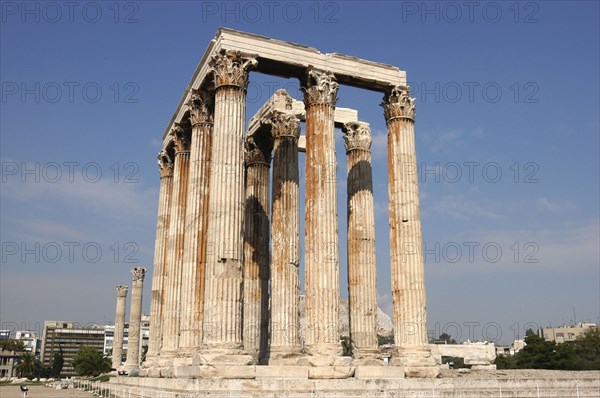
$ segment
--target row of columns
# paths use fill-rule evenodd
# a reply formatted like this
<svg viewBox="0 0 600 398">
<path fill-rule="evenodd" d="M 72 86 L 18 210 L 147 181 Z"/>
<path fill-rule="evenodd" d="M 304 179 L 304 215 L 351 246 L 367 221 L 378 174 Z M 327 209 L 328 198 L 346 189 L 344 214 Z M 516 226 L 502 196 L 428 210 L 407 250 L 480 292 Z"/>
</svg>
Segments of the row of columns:
<svg viewBox="0 0 600 398">
<path fill-rule="evenodd" d="M 173 144 L 159 154 L 161 181 L 152 293 L 149 359 L 190 357 L 197 353 L 234 356 L 246 360 L 287 358 L 301 353 L 299 330 L 300 260 L 298 142 L 300 121 L 292 114 L 277 113 L 264 122 L 270 125 L 270 140 L 245 137 L 245 98 L 249 70 L 257 61 L 234 52 L 226 52 L 211 59 L 214 96 L 205 91 L 194 92 L 189 105 L 190 125 L 180 125 L 172 130 Z M 332 73 L 309 69 L 302 83 L 306 113 L 306 178 L 305 235 L 306 333 L 304 352 L 311 356 L 339 357 L 343 353 L 339 338 L 339 272 L 337 191 L 334 114 L 338 86 Z M 397 346 L 426 347 L 425 304 L 422 255 L 420 250 L 406 251 L 406 244 L 420 245 L 421 231 L 416 177 L 401 172 L 407 164 L 416 166 L 414 142 L 414 104 L 407 87 L 394 87 L 385 95 L 383 105 L 388 131 L 388 160 L 391 258 L 395 337 Z M 348 274 L 351 340 L 356 358 L 377 352 L 376 317 L 376 272 L 370 130 L 367 123 L 352 122 L 343 127 L 348 166 Z M 272 152 L 273 169 L 272 192 L 268 188 Z"/>
</svg>

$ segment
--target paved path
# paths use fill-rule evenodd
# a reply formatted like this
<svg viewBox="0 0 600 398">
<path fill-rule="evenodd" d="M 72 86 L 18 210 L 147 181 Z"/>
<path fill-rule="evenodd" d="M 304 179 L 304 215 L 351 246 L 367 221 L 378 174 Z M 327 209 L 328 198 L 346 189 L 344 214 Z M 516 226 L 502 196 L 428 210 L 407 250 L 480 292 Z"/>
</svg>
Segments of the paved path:
<svg viewBox="0 0 600 398">
<path fill-rule="evenodd" d="M 42 386 L 29 386 L 29 391 L 26 398 L 92 398 L 95 396 L 89 393 L 75 389 L 66 389 L 58 390 L 49 388 Z M 0 386 L 0 398 L 19 398 L 23 397 L 23 393 L 20 390 L 20 386 L 17 385 L 13 386 Z"/>
</svg>

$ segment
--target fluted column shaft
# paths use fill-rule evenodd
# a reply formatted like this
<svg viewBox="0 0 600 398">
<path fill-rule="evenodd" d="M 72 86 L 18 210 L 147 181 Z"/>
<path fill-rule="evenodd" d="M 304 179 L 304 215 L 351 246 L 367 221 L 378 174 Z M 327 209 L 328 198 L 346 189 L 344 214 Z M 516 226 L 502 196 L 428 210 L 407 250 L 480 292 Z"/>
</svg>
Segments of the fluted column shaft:
<svg viewBox="0 0 600 398">
<path fill-rule="evenodd" d="M 349 304 L 349 319 L 350 337 L 353 349 L 353 357 L 358 358 L 367 352 L 376 350 L 378 346 L 376 330 L 377 302 L 376 273 L 375 233 L 371 154 L 370 149 L 372 140 L 368 123 L 350 122 L 343 127 L 347 158 L 347 166 L 348 172 L 347 183 L 348 205 L 348 282 Z"/>
<path fill-rule="evenodd" d="M 300 128 L 299 120 L 295 116 L 278 113 L 271 118 L 272 134 L 274 140 L 273 157 L 272 231 L 271 280 L 271 325 L 270 358 L 300 352 L 299 325 L 299 302 L 300 290 L 299 273 L 300 257 L 299 188 L 298 143 Z"/>
<path fill-rule="evenodd" d="M 394 310 L 395 344 L 402 348 L 424 347 L 428 345 L 426 323 L 426 303 L 424 277 L 424 259 L 422 253 L 422 242 L 418 187 L 414 127 L 415 110 L 414 99 L 410 99 L 408 87 L 396 87 L 385 95 L 383 105 L 388 131 L 388 186 L 392 287 Z"/>
<path fill-rule="evenodd" d="M 269 191 L 270 143 L 259 145 L 251 137 L 246 140 L 246 192 L 244 236 L 243 329 L 244 350 L 258 360 L 265 355 L 268 338 L 268 320 L 269 244 L 270 236 L 269 213 Z"/>
<path fill-rule="evenodd" d="M 248 83 L 246 69 L 256 61 L 242 58 L 238 53 L 227 53 L 215 56 L 211 61 L 216 88 L 212 150 L 211 155 L 211 194 L 209 202 L 209 210 L 203 340 L 209 349 L 218 350 L 239 350 L 243 349 L 241 328 L 242 318 L 242 306 L 243 226 L 245 197 L 244 192 L 243 139 L 245 128 L 245 91 Z"/>
<path fill-rule="evenodd" d="M 172 193 L 173 173 L 173 163 L 165 150 L 158 153 L 158 160 L 160 172 L 160 181 L 158 211 L 154 258 L 154 263 L 152 275 L 152 286 L 150 316 L 151 321 L 150 326 L 149 344 L 147 355 L 148 361 L 153 360 L 158 354 L 161 348 L 162 342 L 162 338 L 164 294 L 164 281 L 166 260 L 167 256 L 170 210 Z"/>
<path fill-rule="evenodd" d="M 183 265 L 181 283 L 180 337 L 179 346 L 183 355 L 191 355 L 198 349 L 201 343 L 202 327 L 202 318 L 204 310 L 204 295 L 206 256 L 206 246 L 208 219 L 208 212 L 210 181 L 210 167 L 212 123 L 211 99 L 205 92 L 194 92 L 188 105 L 192 126 L 189 175 L 186 209 L 186 221 Z"/>
<path fill-rule="evenodd" d="M 132 268 L 132 291 L 131 298 L 130 319 L 128 329 L 128 344 L 126 368 L 131 369 L 135 369 L 139 368 L 140 362 L 140 334 L 142 304 L 143 282 L 146 268 L 138 267 Z"/>
<path fill-rule="evenodd" d="M 309 70 L 303 91 L 306 111 L 306 210 L 305 229 L 306 337 L 306 348 L 310 354 L 341 355 L 341 345 L 339 341 L 339 261 L 338 238 L 336 163 L 334 128 L 334 111 L 338 86 L 332 75 L 314 70 Z"/>
<path fill-rule="evenodd" d="M 112 356 L 112 367 L 116 369 L 121 368 L 123 346 L 126 302 L 126 298 L 128 287 L 123 285 L 118 285 L 116 288 L 117 292 L 115 321 L 114 326 Z"/>
<path fill-rule="evenodd" d="M 165 293 L 166 297 L 164 306 L 163 327 L 163 339 L 161 356 L 175 356 L 179 341 L 180 297 L 181 287 L 181 275 L 183 263 L 186 207 L 189 171 L 189 143 L 190 145 L 189 134 L 180 127 L 176 127 L 172 132 L 175 148 L 175 154 L 173 184 L 173 190 L 171 202 L 168 247 L 168 258 L 165 279 Z"/>
</svg>

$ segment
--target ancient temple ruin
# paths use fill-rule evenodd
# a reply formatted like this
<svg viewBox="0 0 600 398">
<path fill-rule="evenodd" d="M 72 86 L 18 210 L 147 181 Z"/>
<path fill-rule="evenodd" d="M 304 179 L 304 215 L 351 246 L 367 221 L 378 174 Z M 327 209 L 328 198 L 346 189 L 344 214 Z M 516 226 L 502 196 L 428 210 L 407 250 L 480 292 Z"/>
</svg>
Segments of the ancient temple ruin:
<svg viewBox="0 0 600 398">
<path fill-rule="evenodd" d="M 431 355 L 427 340 L 424 274 L 417 174 L 404 172 L 407 165 L 416 169 L 414 132 L 415 106 L 406 82 L 406 73 L 396 67 L 340 54 L 322 54 L 317 49 L 222 28 L 209 45 L 164 134 L 159 156 L 160 192 L 152 284 L 150 344 L 141 376 L 167 378 L 232 378 L 289 377 L 316 379 L 370 377 L 436 376 L 437 362 Z M 376 331 L 377 302 L 374 213 L 369 124 L 358 119 L 356 110 L 335 108 L 339 84 L 381 92 L 383 113 L 388 129 L 390 256 L 394 314 L 395 348 L 388 366 L 379 352 Z M 304 102 L 294 100 L 280 89 L 246 124 L 246 90 L 252 71 L 300 80 Z M 348 171 L 348 242 L 338 242 L 338 216 L 337 195 L 335 140 L 335 126 L 343 129 Z M 348 277 L 352 357 L 342 355 L 338 319 L 340 293 L 338 245 L 348 244 Z M 299 316 L 301 246 L 304 251 L 306 316 L 305 341 L 301 344 Z M 305 234 L 302 246 L 300 237 L 300 205 L 305 208 Z M 306 170 L 301 180 L 297 153 L 306 152 Z M 305 191 L 305 203 L 299 203 L 301 186 Z M 305 136 L 300 136 L 301 123 L 305 123 Z"/>
</svg>

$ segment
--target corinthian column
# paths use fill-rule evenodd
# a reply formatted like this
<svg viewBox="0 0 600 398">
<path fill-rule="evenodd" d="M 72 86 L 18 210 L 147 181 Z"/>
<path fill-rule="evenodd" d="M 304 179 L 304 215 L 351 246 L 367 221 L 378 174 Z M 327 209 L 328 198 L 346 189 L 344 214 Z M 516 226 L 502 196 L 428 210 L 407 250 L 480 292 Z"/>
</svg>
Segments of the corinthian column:
<svg viewBox="0 0 600 398">
<path fill-rule="evenodd" d="M 211 156 L 211 195 L 209 203 L 209 212 L 204 317 L 203 341 L 211 352 L 242 353 L 242 306 L 243 226 L 245 197 L 244 193 L 243 138 L 245 130 L 245 97 L 248 80 L 247 69 L 257 62 L 253 59 L 244 57 L 238 52 L 226 52 L 211 59 L 210 64 L 214 78 L 215 92 L 215 103 L 213 137 Z"/>
<path fill-rule="evenodd" d="M 143 282 L 146 268 L 136 267 L 131 270 L 132 274 L 132 293 L 130 313 L 130 318 L 128 330 L 128 347 L 127 354 L 126 369 L 131 370 L 138 369 L 140 364 L 140 329 L 142 304 Z"/>
<path fill-rule="evenodd" d="M 194 92 L 188 105 L 192 127 L 189 176 L 185 218 L 186 222 L 183 265 L 181 284 L 180 336 L 179 347 L 183 349 L 182 354 L 192 355 L 201 344 L 202 318 L 204 307 L 204 295 L 208 214 L 210 169 L 212 121 L 212 113 L 210 109 L 212 100 L 206 92 Z"/>
<path fill-rule="evenodd" d="M 265 356 L 268 340 L 268 317 L 269 245 L 270 235 L 269 226 L 269 171 L 271 151 L 271 141 L 256 143 L 254 137 L 248 137 L 246 141 L 245 163 L 246 167 L 246 201 L 245 206 L 243 292 L 243 339 L 245 351 L 257 360 Z"/>
<path fill-rule="evenodd" d="M 299 228 L 299 180 L 298 157 L 298 141 L 300 130 L 299 120 L 295 116 L 281 113 L 276 113 L 270 121 L 272 135 L 274 140 L 273 159 L 272 230 L 271 285 L 271 324 L 270 361 L 282 357 L 288 357 L 299 354 L 301 349 L 299 335 L 299 299 L 300 293 L 299 270 L 300 261 Z"/>
<path fill-rule="evenodd" d="M 112 354 L 112 368 L 117 369 L 121 368 L 123 345 L 125 314 L 126 298 L 128 287 L 123 285 L 119 285 L 115 287 L 117 292 L 116 307 L 116 311 L 114 327 L 114 332 Z"/>
<path fill-rule="evenodd" d="M 390 258 L 394 312 L 395 343 L 399 350 L 402 364 L 409 367 L 430 366 L 432 361 L 428 347 L 426 323 L 426 302 L 424 276 L 424 259 L 422 253 L 422 241 L 415 143 L 414 132 L 415 106 L 408 87 L 396 86 L 386 93 L 382 104 L 388 130 L 388 185 L 390 240 Z M 414 375 L 421 375 L 418 368 Z"/>
<path fill-rule="evenodd" d="M 158 211 L 155 246 L 154 263 L 152 275 L 152 287 L 150 317 L 151 321 L 150 326 L 149 345 L 147 354 L 148 362 L 154 360 L 159 353 L 162 343 L 162 336 L 164 293 L 164 283 L 166 256 L 167 252 L 170 211 L 172 191 L 173 173 L 173 162 L 164 149 L 158 153 L 158 160 L 160 176 L 160 181 Z"/>
<path fill-rule="evenodd" d="M 181 274 L 183 262 L 185 223 L 189 167 L 190 145 L 189 132 L 184 131 L 181 127 L 177 126 L 170 133 L 173 137 L 175 153 L 173 184 L 173 190 L 171 202 L 167 259 L 167 265 L 165 275 L 165 301 L 163 313 L 163 338 L 161 356 L 170 357 L 175 356 L 179 341 L 180 296 L 181 288 Z"/>
<path fill-rule="evenodd" d="M 370 129 L 368 123 L 356 122 L 349 122 L 343 127 L 348 171 L 347 183 L 348 205 L 348 279 L 350 336 L 354 357 L 359 359 L 363 356 L 376 353 L 378 345 L 376 330 L 377 300 L 376 279 L 375 233 L 371 154 L 370 149 L 372 141 Z"/>
<path fill-rule="evenodd" d="M 338 240 L 336 161 L 334 132 L 334 112 L 338 87 L 333 75 L 325 72 L 309 69 L 303 89 L 306 112 L 306 199 L 305 239 L 306 253 L 305 259 L 306 307 L 306 349 L 312 355 L 339 356 L 343 352 L 339 339 L 339 265 Z"/>
</svg>

